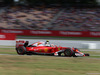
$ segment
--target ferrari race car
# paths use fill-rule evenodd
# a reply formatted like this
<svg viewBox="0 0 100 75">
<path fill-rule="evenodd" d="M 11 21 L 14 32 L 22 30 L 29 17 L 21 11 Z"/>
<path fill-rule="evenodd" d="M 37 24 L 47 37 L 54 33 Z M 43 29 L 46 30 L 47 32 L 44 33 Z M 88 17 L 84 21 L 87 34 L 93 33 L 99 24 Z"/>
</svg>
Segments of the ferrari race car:
<svg viewBox="0 0 100 75">
<path fill-rule="evenodd" d="M 59 46 L 59 47 L 53 44 L 47 43 L 49 44 L 45 44 L 48 42 L 44 43 L 46 42 L 37 42 L 30 45 L 29 46 L 29 41 L 16 41 L 16 50 L 19 55 L 24 55 L 25 54 L 29 55 L 36 54 L 51 55 L 58 56 L 65 56 L 69 57 L 73 56 L 74 57 L 78 57 L 89 56 L 89 54 L 87 54 L 80 52 L 80 50 L 76 48 L 63 47 Z"/>
</svg>

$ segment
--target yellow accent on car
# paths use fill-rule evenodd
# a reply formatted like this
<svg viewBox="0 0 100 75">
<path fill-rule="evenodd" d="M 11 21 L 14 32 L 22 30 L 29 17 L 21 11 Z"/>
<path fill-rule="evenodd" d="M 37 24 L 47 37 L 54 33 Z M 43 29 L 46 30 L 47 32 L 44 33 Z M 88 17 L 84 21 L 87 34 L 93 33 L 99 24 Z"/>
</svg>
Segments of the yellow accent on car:
<svg viewBox="0 0 100 75">
<path fill-rule="evenodd" d="M 60 48 L 57 49 L 60 50 Z"/>
<path fill-rule="evenodd" d="M 48 52 L 48 48 L 45 48 L 44 51 L 47 52 Z"/>
<path fill-rule="evenodd" d="M 36 44 L 39 45 L 41 43 Z"/>
<path fill-rule="evenodd" d="M 42 49 L 38 50 L 41 52 L 42 52 Z"/>
</svg>

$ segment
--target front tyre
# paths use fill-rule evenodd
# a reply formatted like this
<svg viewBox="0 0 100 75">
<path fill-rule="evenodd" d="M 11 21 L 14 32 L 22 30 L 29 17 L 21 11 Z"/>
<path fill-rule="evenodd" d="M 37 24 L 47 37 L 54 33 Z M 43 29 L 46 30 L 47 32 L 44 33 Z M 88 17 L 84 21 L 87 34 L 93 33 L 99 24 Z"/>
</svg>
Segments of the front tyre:
<svg viewBox="0 0 100 75">
<path fill-rule="evenodd" d="M 16 49 L 17 53 L 17 54 L 22 55 L 24 55 L 26 52 L 26 48 L 23 46 L 21 46 Z"/>
<path fill-rule="evenodd" d="M 64 55 L 68 57 L 69 57 L 73 56 L 74 52 L 74 51 L 70 49 L 66 49 L 65 51 L 64 49 Z"/>
</svg>

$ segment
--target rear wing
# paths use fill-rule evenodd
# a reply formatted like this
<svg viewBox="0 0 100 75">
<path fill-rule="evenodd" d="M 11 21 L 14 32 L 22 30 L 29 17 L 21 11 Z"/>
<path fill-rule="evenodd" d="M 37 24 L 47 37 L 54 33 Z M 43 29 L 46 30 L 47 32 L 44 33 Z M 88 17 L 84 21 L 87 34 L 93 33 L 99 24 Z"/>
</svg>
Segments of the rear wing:
<svg viewBox="0 0 100 75">
<path fill-rule="evenodd" d="M 24 41 L 18 40 L 20 41 L 16 41 L 16 48 L 18 48 L 20 46 L 24 46 L 24 45 L 26 41 Z"/>
<path fill-rule="evenodd" d="M 29 41 L 25 41 L 21 40 L 23 41 L 20 40 L 18 41 L 16 41 L 16 48 L 17 48 L 21 46 L 27 47 L 29 43 Z"/>
</svg>

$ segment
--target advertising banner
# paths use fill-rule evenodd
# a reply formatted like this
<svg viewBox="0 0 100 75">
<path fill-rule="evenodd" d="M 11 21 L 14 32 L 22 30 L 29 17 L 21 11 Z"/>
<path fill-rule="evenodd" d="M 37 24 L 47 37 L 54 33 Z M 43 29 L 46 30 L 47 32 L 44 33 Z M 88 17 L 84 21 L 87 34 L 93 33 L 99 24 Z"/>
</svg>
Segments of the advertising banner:
<svg viewBox="0 0 100 75">
<path fill-rule="evenodd" d="M 18 35 L 24 35 L 28 36 L 26 35 L 33 36 L 59 36 L 72 37 L 100 37 L 100 32 L 96 32 L 86 31 L 56 31 L 42 30 L 24 30 L 10 29 L 0 29 L 0 32 L 3 33 L 8 33 L 6 34 L 12 33 Z"/>
<path fill-rule="evenodd" d="M 11 33 L 0 33 L 0 40 L 15 40 L 16 39 L 16 35 Z"/>
</svg>

